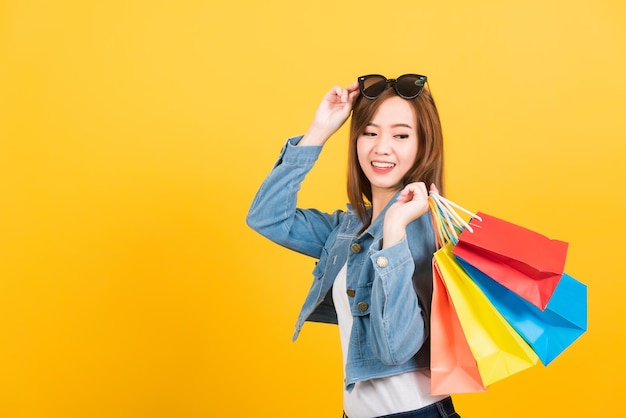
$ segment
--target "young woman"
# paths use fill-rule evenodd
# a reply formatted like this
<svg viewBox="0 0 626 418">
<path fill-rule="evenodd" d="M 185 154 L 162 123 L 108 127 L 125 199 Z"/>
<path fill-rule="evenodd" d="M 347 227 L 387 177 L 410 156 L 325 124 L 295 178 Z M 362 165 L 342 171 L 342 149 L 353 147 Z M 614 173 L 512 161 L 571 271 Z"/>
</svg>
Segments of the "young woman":
<svg viewBox="0 0 626 418">
<path fill-rule="evenodd" d="M 306 134 L 288 140 L 271 172 L 259 189 L 247 216 L 249 226 L 274 242 L 293 250 L 319 259 L 313 272 L 314 280 L 297 322 L 295 340 L 305 320 L 339 324 L 344 366 L 344 417 L 457 417 L 450 397 L 430 395 L 429 360 L 429 328 L 432 291 L 432 257 L 435 250 L 434 236 L 428 213 L 426 184 L 442 189 L 443 157 L 443 140 L 437 109 L 429 91 L 424 88 L 426 76 L 407 74 L 390 80 L 380 75 L 363 76 L 345 88 L 334 87 L 324 97 Z M 324 144 L 343 124 L 351 114 L 348 172 L 348 193 L 350 204 L 347 210 L 330 213 L 296 207 L 298 190 L 302 181 L 317 159 Z"/>
</svg>

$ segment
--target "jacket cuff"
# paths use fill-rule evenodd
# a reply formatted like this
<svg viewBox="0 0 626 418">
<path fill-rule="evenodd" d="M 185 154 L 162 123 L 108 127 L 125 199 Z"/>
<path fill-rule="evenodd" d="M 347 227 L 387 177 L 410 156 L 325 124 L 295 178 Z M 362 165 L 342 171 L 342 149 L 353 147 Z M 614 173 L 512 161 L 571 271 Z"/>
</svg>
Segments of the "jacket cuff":
<svg viewBox="0 0 626 418">
<path fill-rule="evenodd" d="M 299 135 L 288 139 L 282 149 L 278 159 L 274 167 L 276 167 L 284 163 L 298 165 L 315 163 L 319 156 L 323 147 L 322 145 L 302 146 L 297 146 L 297 145 L 304 135 Z"/>
<path fill-rule="evenodd" d="M 392 246 L 373 253 L 370 257 L 376 272 L 382 277 L 384 277 L 390 274 L 399 267 L 407 263 L 413 263 L 414 261 L 409 247 L 407 238 L 405 237 L 400 241 Z"/>
</svg>

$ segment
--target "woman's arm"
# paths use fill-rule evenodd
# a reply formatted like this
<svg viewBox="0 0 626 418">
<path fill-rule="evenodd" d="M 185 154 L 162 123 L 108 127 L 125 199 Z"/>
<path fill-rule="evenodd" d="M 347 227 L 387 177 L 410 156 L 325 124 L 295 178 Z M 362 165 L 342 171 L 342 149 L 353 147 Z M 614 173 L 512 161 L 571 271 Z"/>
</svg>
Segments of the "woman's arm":
<svg viewBox="0 0 626 418">
<path fill-rule="evenodd" d="M 323 145 L 345 122 L 350 114 L 355 99 L 359 92 L 357 83 L 353 83 L 346 88 L 334 87 L 324 96 L 317 110 L 313 121 L 304 137 L 293 138 L 288 141 L 272 171 L 262 184 L 253 201 L 246 219 L 249 226 L 271 240 L 290 249 L 318 258 L 329 234 L 339 222 L 340 212 L 326 214 L 316 210 L 303 210 L 296 207 L 300 184 L 319 156 Z"/>
<path fill-rule="evenodd" d="M 262 235 L 278 244 L 293 250 L 319 259 L 327 237 L 339 222 L 340 212 L 328 214 L 315 210 L 304 210 L 297 208 L 297 196 L 301 183 L 317 159 L 321 150 L 321 146 L 301 147 L 296 145 L 301 137 L 296 137 L 288 140 L 271 172 L 264 181 L 255 196 L 246 218 L 247 224 L 253 229 Z"/>
<path fill-rule="evenodd" d="M 370 314 L 370 331 L 372 335 L 371 342 L 373 351 L 384 364 L 397 365 L 402 364 L 409 360 L 419 351 L 426 340 L 428 329 L 425 321 L 427 317 L 414 287 L 414 276 L 420 273 L 409 248 L 408 240 L 406 238 L 393 246 L 374 253 L 371 257 L 375 276 L 372 286 Z"/>
<path fill-rule="evenodd" d="M 420 247 L 420 251 L 411 250 L 406 234 L 407 226 L 418 218 L 423 216 L 428 210 L 428 194 L 423 183 L 414 183 L 405 187 L 394 204 L 389 207 L 385 215 L 383 230 L 383 241 L 381 250 L 372 255 L 371 260 L 373 264 L 375 275 L 372 292 L 370 319 L 374 350 L 381 360 L 388 364 L 401 364 L 413 357 L 426 341 L 428 329 L 428 316 L 423 310 L 423 305 L 431 302 L 425 300 L 421 302 L 415 288 L 414 280 L 431 280 L 431 264 L 433 248 L 429 245 L 431 236 L 428 222 L 421 221 L 413 225 L 420 236 L 411 236 L 411 240 L 421 240 L 425 244 Z"/>
</svg>

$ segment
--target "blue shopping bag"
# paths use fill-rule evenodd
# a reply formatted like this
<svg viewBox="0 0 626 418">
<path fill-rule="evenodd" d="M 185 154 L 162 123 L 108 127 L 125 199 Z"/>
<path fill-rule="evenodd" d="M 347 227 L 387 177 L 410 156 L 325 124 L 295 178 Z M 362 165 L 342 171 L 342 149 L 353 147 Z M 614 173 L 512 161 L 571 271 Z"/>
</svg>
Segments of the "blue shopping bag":
<svg viewBox="0 0 626 418">
<path fill-rule="evenodd" d="M 564 272 L 544 311 L 492 279 L 457 256 L 458 262 L 513 328 L 525 339 L 545 366 L 550 363 L 587 330 L 587 286 L 565 273 Z"/>
</svg>

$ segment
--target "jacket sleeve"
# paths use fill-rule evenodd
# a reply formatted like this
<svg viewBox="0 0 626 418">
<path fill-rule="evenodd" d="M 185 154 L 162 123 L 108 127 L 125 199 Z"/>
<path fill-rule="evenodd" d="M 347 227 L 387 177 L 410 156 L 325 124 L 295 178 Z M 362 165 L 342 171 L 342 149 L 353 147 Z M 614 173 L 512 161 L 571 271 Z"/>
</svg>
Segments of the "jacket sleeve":
<svg viewBox="0 0 626 418">
<path fill-rule="evenodd" d="M 422 347 L 427 340 L 429 333 L 429 313 L 432 294 L 432 256 L 434 245 L 429 245 L 430 230 L 420 228 L 426 236 L 405 238 L 394 246 L 373 252 L 370 258 L 375 274 L 372 288 L 370 318 L 373 351 L 383 363 L 393 365 L 403 364 L 414 356 Z M 409 240 L 415 241 L 417 237 L 424 245 L 409 245 Z"/>
<path fill-rule="evenodd" d="M 320 257 L 327 238 L 340 220 L 341 211 L 337 211 L 332 214 L 328 214 L 314 209 L 303 209 L 297 208 L 297 195 L 300 189 L 301 183 L 316 161 L 323 146 L 296 146 L 301 136 L 288 139 L 280 155 L 271 172 L 261 185 L 254 198 L 246 218 L 247 224 L 254 230 L 276 243 L 290 249 L 316 258 Z"/>
</svg>

